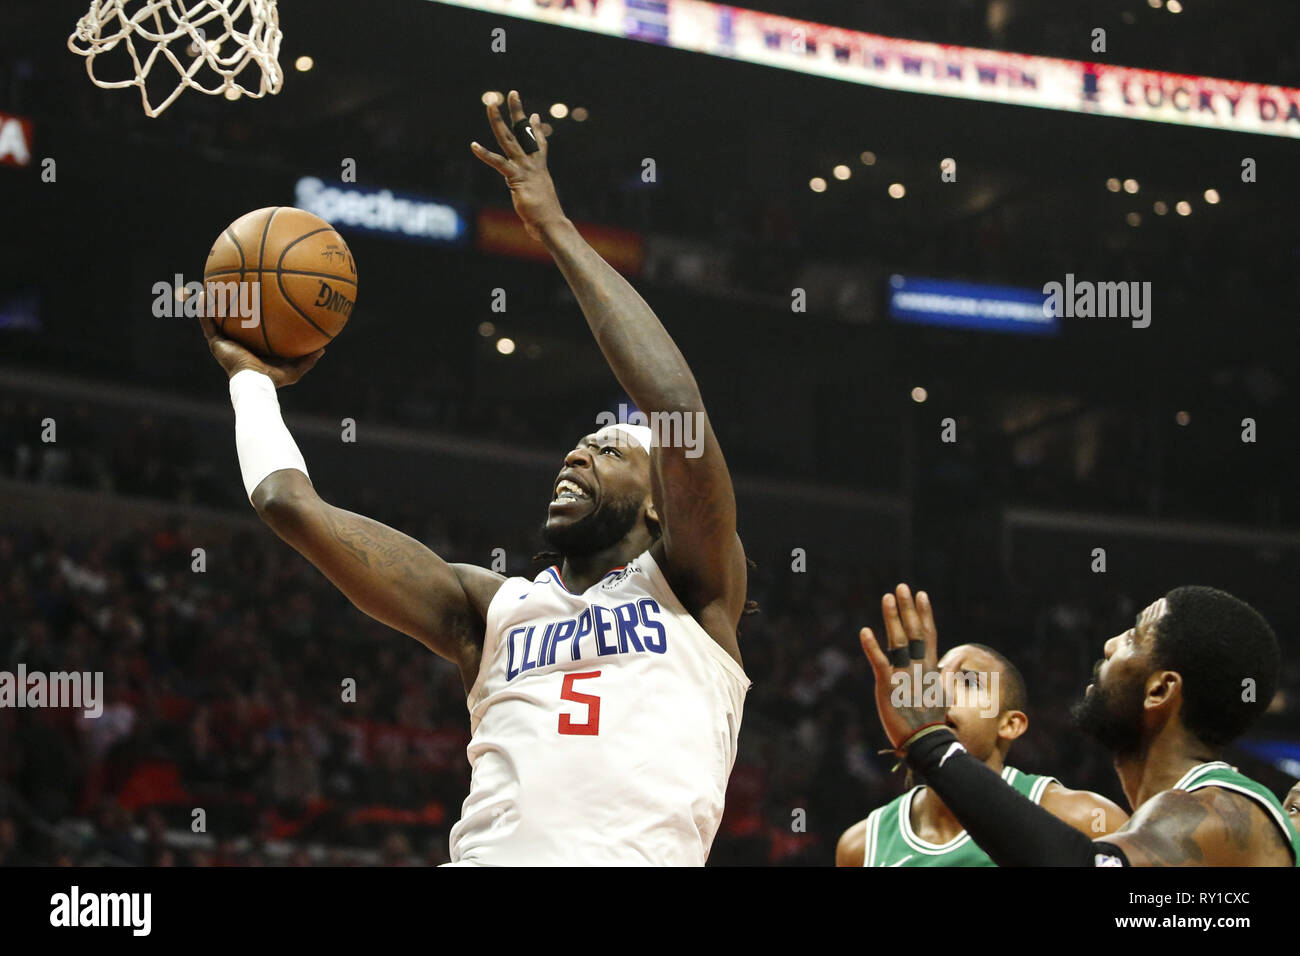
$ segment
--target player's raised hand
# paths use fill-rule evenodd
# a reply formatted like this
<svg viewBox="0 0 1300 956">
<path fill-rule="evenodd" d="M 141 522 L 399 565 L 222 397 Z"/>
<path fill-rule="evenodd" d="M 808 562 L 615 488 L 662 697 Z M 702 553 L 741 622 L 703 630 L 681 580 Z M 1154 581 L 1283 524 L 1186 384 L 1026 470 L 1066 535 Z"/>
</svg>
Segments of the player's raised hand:
<svg viewBox="0 0 1300 956">
<path fill-rule="evenodd" d="M 270 360 L 258 356 L 241 345 L 221 335 L 211 317 L 200 314 L 200 322 L 211 353 L 227 374 L 228 378 L 245 369 L 257 371 L 267 375 L 277 388 L 295 383 L 312 368 L 324 353 L 324 348 L 295 360 Z"/>
<path fill-rule="evenodd" d="M 510 125 L 503 119 L 500 104 L 494 101 L 486 106 L 488 119 L 502 153 L 493 152 L 474 141 L 470 145 L 475 156 L 502 174 L 510 190 L 514 207 L 529 234 L 536 239 L 542 239 L 542 230 L 548 223 L 564 221 L 565 217 L 547 167 L 548 146 L 539 115 L 535 113 L 526 118 L 518 91 L 510 91 L 507 98 Z M 522 144 L 512 128 L 520 131 L 520 135 L 531 137 L 532 142 Z"/>
<path fill-rule="evenodd" d="M 920 728 L 946 722 L 946 707 L 920 707 L 926 687 L 926 674 L 935 670 L 937 663 L 937 637 L 932 608 L 925 592 L 918 592 L 915 602 L 907 584 L 899 584 L 895 593 L 884 594 L 881 604 L 887 637 L 887 649 L 883 650 L 871 629 L 864 627 L 860 632 L 860 642 L 873 671 L 876 704 L 885 732 L 896 751 Z"/>
</svg>

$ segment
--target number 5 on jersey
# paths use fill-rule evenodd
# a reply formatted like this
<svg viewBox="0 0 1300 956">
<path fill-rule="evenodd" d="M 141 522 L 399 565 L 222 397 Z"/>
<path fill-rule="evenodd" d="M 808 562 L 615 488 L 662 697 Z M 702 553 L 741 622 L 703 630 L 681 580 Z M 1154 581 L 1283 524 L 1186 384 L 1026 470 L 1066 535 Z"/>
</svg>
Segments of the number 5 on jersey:
<svg viewBox="0 0 1300 956">
<path fill-rule="evenodd" d="M 588 708 L 586 723 L 575 723 L 569 714 L 559 714 L 558 733 L 568 735 L 599 735 L 600 698 L 594 695 L 581 693 L 574 689 L 574 681 L 599 677 L 601 671 L 573 673 L 564 676 L 561 694 L 562 699 L 580 704 L 585 704 Z"/>
</svg>

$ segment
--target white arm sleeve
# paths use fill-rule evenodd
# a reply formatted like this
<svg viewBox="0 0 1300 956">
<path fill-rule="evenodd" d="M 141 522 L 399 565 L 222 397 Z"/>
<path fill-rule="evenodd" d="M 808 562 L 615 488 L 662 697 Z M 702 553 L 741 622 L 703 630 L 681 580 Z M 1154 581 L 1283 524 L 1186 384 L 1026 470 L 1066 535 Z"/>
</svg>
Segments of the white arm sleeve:
<svg viewBox="0 0 1300 956">
<path fill-rule="evenodd" d="M 274 384 L 265 374 L 246 368 L 229 379 L 230 395 L 236 418 L 236 443 L 242 478 L 249 500 L 259 483 L 273 472 L 284 469 L 295 469 L 307 475 L 306 463 L 282 419 Z"/>
</svg>

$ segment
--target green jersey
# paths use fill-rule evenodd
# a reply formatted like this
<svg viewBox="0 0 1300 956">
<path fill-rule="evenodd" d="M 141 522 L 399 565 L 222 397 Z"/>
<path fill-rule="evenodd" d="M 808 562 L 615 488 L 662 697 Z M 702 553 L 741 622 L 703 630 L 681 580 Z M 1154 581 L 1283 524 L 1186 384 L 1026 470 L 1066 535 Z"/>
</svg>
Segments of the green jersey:
<svg viewBox="0 0 1300 956">
<path fill-rule="evenodd" d="M 1171 789 L 1191 792 L 1206 787 L 1216 787 L 1237 792 L 1252 799 L 1261 806 L 1280 829 L 1286 844 L 1290 847 L 1294 865 L 1300 865 L 1300 835 L 1292 828 L 1280 801 L 1268 788 L 1240 773 L 1237 769 L 1222 761 L 1215 761 L 1198 765 L 1186 773 Z"/>
<path fill-rule="evenodd" d="M 938 845 L 924 841 L 914 832 L 911 823 L 911 811 L 914 799 L 924 787 L 918 786 L 874 811 L 867 817 L 864 859 L 864 866 L 887 867 L 908 866 L 941 867 L 991 867 L 996 865 L 964 830 L 946 844 Z M 1006 765 L 1001 772 L 1002 778 L 1018 792 L 1038 804 L 1049 784 L 1060 783 L 1055 778 L 1025 773 Z"/>
</svg>

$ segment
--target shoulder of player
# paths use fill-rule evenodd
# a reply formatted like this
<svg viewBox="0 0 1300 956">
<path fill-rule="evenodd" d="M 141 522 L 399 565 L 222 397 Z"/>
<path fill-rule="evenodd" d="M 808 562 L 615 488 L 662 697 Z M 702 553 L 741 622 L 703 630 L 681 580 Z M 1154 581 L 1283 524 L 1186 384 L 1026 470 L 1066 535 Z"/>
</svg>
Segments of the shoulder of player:
<svg viewBox="0 0 1300 956">
<path fill-rule="evenodd" d="M 1097 837 L 1117 831 L 1129 819 L 1129 815 L 1119 806 L 1104 796 L 1095 792 L 1069 789 L 1058 782 L 1054 781 L 1047 785 L 1039 802 L 1041 807 L 1062 821 L 1091 836 Z"/>
<path fill-rule="evenodd" d="M 1245 865 L 1294 865 L 1288 834 L 1284 835 L 1278 823 L 1268 812 L 1257 798 L 1227 787 L 1211 784 L 1194 790 L 1190 795 L 1199 798 L 1209 811 L 1212 826 L 1229 845 L 1230 851 L 1246 855 Z"/>
<path fill-rule="evenodd" d="M 744 611 L 747 589 L 748 566 L 742 543 L 738 535 L 734 537 L 734 547 L 727 558 L 723 576 L 728 581 L 720 591 L 711 586 L 704 586 L 692 576 L 689 569 L 676 566 L 668 556 L 662 538 L 651 546 L 650 553 L 679 604 L 737 663 L 741 661 L 737 636 L 737 627 Z"/>
<path fill-rule="evenodd" d="M 697 591 L 703 586 L 694 567 L 689 566 L 689 562 L 674 561 L 668 551 L 668 543 L 661 534 L 650 548 L 650 554 L 679 597 L 686 597 L 681 592 Z M 728 584 L 740 584 L 742 593 L 749 574 L 749 563 L 745 561 L 745 547 L 737 532 L 732 532 L 731 548 L 727 548 L 719 542 L 724 557 L 718 569 L 728 579 L 734 578 L 738 581 L 728 580 Z"/>
<path fill-rule="evenodd" d="M 737 599 L 737 617 L 743 605 L 748 575 L 748 563 L 743 544 L 738 533 L 731 534 L 731 546 L 723 551 L 723 556 L 710 581 L 702 580 L 696 569 L 681 561 L 674 561 L 662 536 L 648 550 L 681 603 L 690 611 L 695 604 L 705 603 L 722 598 Z M 719 578 L 724 582 L 721 588 L 716 585 Z"/>
<path fill-rule="evenodd" d="M 455 573 L 466 596 L 470 608 L 482 621 L 486 621 L 487 612 L 491 602 L 507 579 L 501 574 L 479 566 L 461 563 L 455 563 L 450 565 Z"/>
<path fill-rule="evenodd" d="M 836 851 L 836 867 L 863 867 L 865 860 L 866 836 L 869 818 L 864 818 L 844 831 L 837 844 Z"/>
<path fill-rule="evenodd" d="M 501 574 L 476 565 L 457 563 L 450 565 L 458 580 L 467 600 L 455 615 L 455 620 L 446 621 L 445 627 L 455 630 L 460 648 L 457 663 L 467 687 L 471 686 L 478 673 L 485 639 L 488 607 L 507 579 Z"/>
<path fill-rule="evenodd" d="M 1241 793 L 1220 787 L 1206 786 L 1193 791 L 1166 790 L 1144 803 L 1122 829 L 1108 839 L 1123 849 L 1132 865 L 1159 866 L 1206 866 L 1291 865 L 1290 853 L 1276 824 L 1257 801 Z"/>
</svg>

